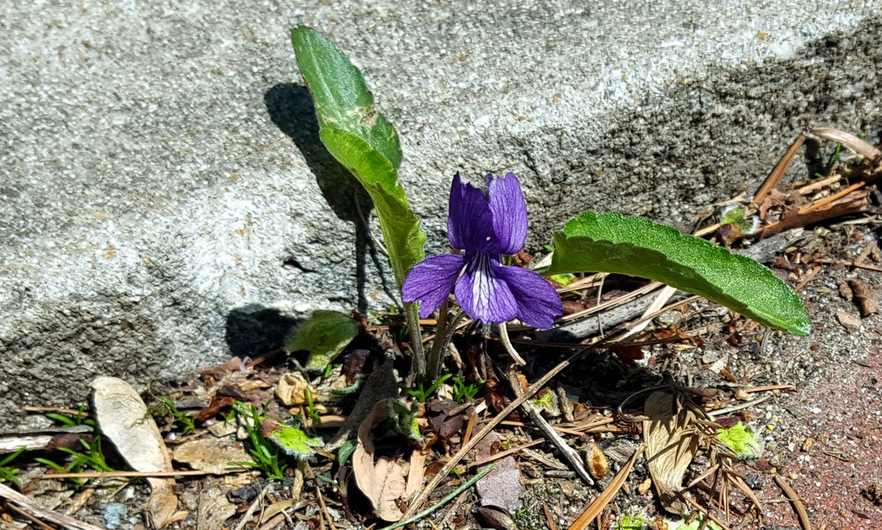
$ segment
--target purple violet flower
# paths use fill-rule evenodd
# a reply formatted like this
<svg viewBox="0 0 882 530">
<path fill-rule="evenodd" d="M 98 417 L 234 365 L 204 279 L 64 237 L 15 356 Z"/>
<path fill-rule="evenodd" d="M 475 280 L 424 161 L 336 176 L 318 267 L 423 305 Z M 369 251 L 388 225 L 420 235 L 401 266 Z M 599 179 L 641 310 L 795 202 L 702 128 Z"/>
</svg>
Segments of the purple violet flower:
<svg viewBox="0 0 882 530">
<path fill-rule="evenodd" d="M 517 177 L 511 172 L 502 177 L 488 175 L 488 193 L 460 180 L 459 175 L 454 176 L 450 192 L 448 222 L 448 240 L 453 248 L 462 250 L 465 254 L 453 253 L 430 257 L 415 265 L 409 272 L 402 288 L 404 302 L 420 302 L 420 317 L 426 318 L 445 301 L 451 292 L 455 293 L 456 301 L 470 318 L 486 323 L 503 323 L 516 318 L 526 324 L 538 328 L 550 328 L 563 310 L 559 296 L 549 282 L 534 272 L 523 268 L 503 265 L 500 260 L 502 255 L 516 254 L 523 246 L 528 226 L 525 200 Z"/>
</svg>

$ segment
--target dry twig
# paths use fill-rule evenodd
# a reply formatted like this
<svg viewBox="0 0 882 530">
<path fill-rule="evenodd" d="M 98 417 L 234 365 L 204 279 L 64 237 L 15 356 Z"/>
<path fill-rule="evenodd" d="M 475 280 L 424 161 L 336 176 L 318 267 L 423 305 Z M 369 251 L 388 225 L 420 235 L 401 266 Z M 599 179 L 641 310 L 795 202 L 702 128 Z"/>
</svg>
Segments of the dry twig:
<svg viewBox="0 0 882 530">
<path fill-rule="evenodd" d="M 594 481 L 582 463 L 580 456 L 577 451 L 570 447 L 541 414 L 541 413 L 530 401 L 526 401 L 520 405 L 521 407 L 535 424 L 559 451 L 581 479 L 589 485 L 594 485 Z M 523 392 L 518 378 L 516 372 L 512 371 L 508 375 L 509 382 L 516 396 L 520 397 Z"/>
<path fill-rule="evenodd" d="M 35 518 L 46 520 L 70 530 L 101 530 L 99 527 L 79 521 L 69 516 L 62 514 L 43 508 L 31 499 L 1 483 L 0 485 L 0 498 L 4 499 L 21 511 L 26 513 Z"/>
<path fill-rule="evenodd" d="M 794 489 L 788 484 L 784 478 L 779 475 L 775 475 L 774 479 L 776 483 L 782 490 L 790 502 L 797 514 L 801 526 L 803 530 L 811 530 L 811 524 L 805 507 L 802 501 Z"/>
</svg>

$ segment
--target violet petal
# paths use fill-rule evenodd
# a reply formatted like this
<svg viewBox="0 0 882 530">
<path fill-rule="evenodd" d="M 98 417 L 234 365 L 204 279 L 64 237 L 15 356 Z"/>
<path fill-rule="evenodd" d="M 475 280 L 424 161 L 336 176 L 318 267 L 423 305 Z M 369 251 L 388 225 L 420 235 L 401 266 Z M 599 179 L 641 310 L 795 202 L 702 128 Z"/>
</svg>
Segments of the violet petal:
<svg viewBox="0 0 882 530">
<path fill-rule="evenodd" d="M 555 318 L 562 314 L 562 305 L 558 294 L 553 286 L 549 282 L 533 271 L 524 268 L 495 264 L 494 276 L 506 283 L 508 288 L 515 298 L 517 306 L 517 318 L 525 324 L 536 328 L 545 329 L 553 327 Z"/>
<path fill-rule="evenodd" d="M 409 271 L 402 287 L 402 299 L 406 302 L 420 302 L 419 314 L 421 318 L 426 318 L 445 301 L 453 290 L 455 282 L 464 263 L 461 255 L 445 254 L 428 258 L 413 266 Z"/>
<path fill-rule="evenodd" d="M 455 293 L 457 301 L 462 309 L 470 318 L 486 323 L 497 323 L 506 322 L 514 318 L 517 314 L 517 306 L 515 298 L 506 282 L 494 274 L 499 262 L 487 253 L 475 252 L 467 255 L 465 259 L 465 267 L 455 286 Z"/>
<path fill-rule="evenodd" d="M 489 207 L 492 213 L 492 222 L 494 233 L 499 245 L 496 251 L 502 254 L 515 254 L 522 248 L 526 237 L 528 227 L 527 212 L 524 196 L 517 177 L 510 172 L 502 177 L 488 175 Z"/>
<path fill-rule="evenodd" d="M 453 179 L 450 192 L 448 219 L 448 237 L 450 244 L 453 248 L 476 251 L 483 249 L 490 243 L 494 243 L 494 237 L 492 219 L 487 197 L 483 191 L 468 183 L 463 184 L 458 174 Z"/>
</svg>

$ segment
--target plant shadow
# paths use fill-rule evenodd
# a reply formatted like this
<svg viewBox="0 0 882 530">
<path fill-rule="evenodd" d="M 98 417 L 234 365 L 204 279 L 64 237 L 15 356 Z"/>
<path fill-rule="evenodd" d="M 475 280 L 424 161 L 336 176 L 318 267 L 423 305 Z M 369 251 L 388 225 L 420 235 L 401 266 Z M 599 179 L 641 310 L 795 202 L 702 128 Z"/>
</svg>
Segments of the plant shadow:
<svg viewBox="0 0 882 530">
<path fill-rule="evenodd" d="M 398 298 L 390 287 L 370 231 L 369 219 L 373 205 L 369 196 L 349 171 L 330 154 L 320 140 L 318 124 L 313 103 L 307 88 L 303 85 L 291 83 L 278 83 L 264 93 L 264 104 L 273 123 L 294 142 L 314 176 L 324 198 L 332 210 L 339 219 L 353 224 L 355 228 L 355 259 L 357 295 L 356 307 L 361 312 L 366 312 L 368 305 L 365 290 L 367 281 L 366 258 L 370 257 L 377 271 L 384 290 L 394 302 Z"/>
<path fill-rule="evenodd" d="M 283 351 L 285 342 L 292 329 L 296 327 L 301 321 L 283 313 L 277 309 L 263 306 L 258 304 L 250 304 L 232 309 L 227 316 L 225 336 L 225 340 L 232 355 L 242 358 L 254 358 L 265 355 L 272 355 Z"/>
</svg>

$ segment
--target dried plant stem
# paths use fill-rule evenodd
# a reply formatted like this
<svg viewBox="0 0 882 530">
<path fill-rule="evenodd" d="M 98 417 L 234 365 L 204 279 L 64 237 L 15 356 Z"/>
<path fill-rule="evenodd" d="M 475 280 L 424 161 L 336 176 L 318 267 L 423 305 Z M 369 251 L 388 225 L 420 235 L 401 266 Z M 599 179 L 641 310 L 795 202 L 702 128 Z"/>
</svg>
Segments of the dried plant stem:
<svg viewBox="0 0 882 530">
<path fill-rule="evenodd" d="M 320 506 L 320 510 L 322 515 L 327 519 L 329 526 L 331 530 L 337 530 L 332 518 L 329 513 L 319 486 L 316 486 L 316 493 L 318 502 Z"/>
<path fill-rule="evenodd" d="M 405 517 L 400 521 L 392 525 L 383 528 L 380 530 L 395 530 L 418 521 L 423 518 L 433 513 L 445 505 L 463 492 L 470 488 L 493 470 L 494 466 L 490 465 L 478 471 L 478 473 L 462 484 L 453 491 L 444 497 L 437 503 L 426 510 L 411 517 Z"/>
<path fill-rule="evenodd" d="M 61 473 L 48 473 L 38 477 L 39 480 L 60 479 L 101 479 L 124 478 L 163 478 L 186 477 L 196 477 L 237 473 L 248 472 L 252 469 L 242 468 L 231 469 L 228 473 L 220 473 L 197 470 L 169 471 L 149 471 L 145 472 L 131 471 L 91 472 Z"/>
<path fill-rule="evenodd" d="M 404 311 L 407 325 L 410 335 L 410 341 L 413 354 L 413 362 L 414 372 L 419 380 L 426 377 L 426 360 L 419 323 L 419 318 L 417 306 L 413 303 L 404 303 Z"/>
<path fill-rule="evenodd" d="M 526 363 L 513 346 L 507 331 L 507 323 L 500 323 L 498 326 L 499 335 L 503 346 L 509 355 L 518 366 L 525 366 Z"/>
<path fill-rule="evenodd" d="M 750 408 L 770 399 L 772 396 L 764 396 L 759 398 L 738 404 L 711 411 L 707 411 L 707 415 L 712 418 L 718 417 L 747 408 Z"/>
<path fill-rule="evenodd" d="M 505 418 L 525 401 L 530 398 L 549 381 L 582 355 L 589 350 L 584 349 L 575 353 L 554 367 L 528 388 L 522 396 L 518 397 L 507 406 L 476 434 L 472 438 L 468 443 L 462 446 L 436 475 L 416 498 L 411 503 L 405 518 L 411 515 L 424 503 L 434 490 L 460 462 L 464 456 L 474 449 L 477 444 Z"/>
<path fill-rule="evenodd" d="M 446 347 L 441 347 L 447 334 L 449 310 L 449 304 L 447 299 L 441 305 L 438 311 L 438 318 L 435 335 L 438 339 L 434 340 L 429 354 L 427 360 L 427 381 L 431 382 L 438 378 L 440 374 L 442 363 L 443 352 L 446 351 Z M 450 327 L 455 329 L 455 322 Z"/>
<path fill-rule="evenodd" d="M 580 456 L 577 451 L 570 447 L 562 437 L 545 419 L 537 408 L 530 401 L 526 401 L 521 404 L 521 408 L 526 412 L 530 418 L 543 433 L 548 440 L 554 445 L 581 479 L 589 485 L 594 485 L 594 482 L 590 475 L 583 465 Z M 516 396 L 520 397 L 523 392 L 518 378 L 516 372 L 510 371 L 508 375 L 509 381 L 514 391 Z"/>
<path fill-rule="evenodd" d="M 790 165 L 800 147 L 802 146 L 806 138 L 804 133 L 800 133 L 789 146 L 785 153 L 778 161 L 755 194 L 752 201 L 756 205 L 760 205 L 768 195 L 777 185 Z"/>
</svg>

